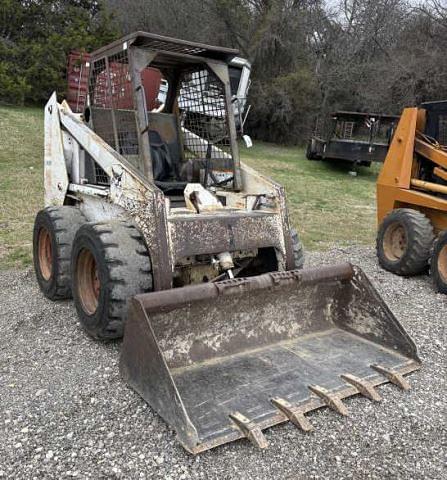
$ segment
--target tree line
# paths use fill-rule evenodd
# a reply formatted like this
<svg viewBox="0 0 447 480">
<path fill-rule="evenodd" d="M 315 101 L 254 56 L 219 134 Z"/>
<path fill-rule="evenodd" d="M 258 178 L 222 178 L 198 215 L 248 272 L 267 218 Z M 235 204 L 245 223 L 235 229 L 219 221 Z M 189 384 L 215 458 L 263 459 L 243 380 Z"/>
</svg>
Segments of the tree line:
<svg viewBox="0 0 447 480">
<path fill-rule="evenodd" d="M 302 143 L 310 133 L 316 115 L 323 115 L 337 109 L 399 113 L 404 106 L 415 105 L 423 101 L 447 99 L 447 2 L 443 0 L 410 1 L 404 0 L 342 0 L 326 2 L 321 0 L 173 0 L 35 1 L 0 0 L 0 100 L 16 103 L 42 103 L 54 88 L 61 92 L 65 87 L 64 71 L 67 53 L 73 48 L 90 50 L 105 44 L 121 35 L 140 30 L 196 41 L 238 48 L 253 64 L 252 81 L 249 97 L 252 108 L 248 121 L 248 130 L 255 138 L 282 143 Z"/>
</svg>

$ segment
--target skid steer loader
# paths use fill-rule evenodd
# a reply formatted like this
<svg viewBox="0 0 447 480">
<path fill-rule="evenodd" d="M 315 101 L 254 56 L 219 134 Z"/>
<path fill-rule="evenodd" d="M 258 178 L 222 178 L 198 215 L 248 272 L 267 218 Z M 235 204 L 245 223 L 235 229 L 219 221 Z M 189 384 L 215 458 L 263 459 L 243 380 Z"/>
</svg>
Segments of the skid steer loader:
<svg viewBox="0 0 447 480">
<path fill-rule="evenodd" d="M 326 405 L 344 416 L 348 412 L 341 399 L 359 393 L 377 402 L 380 398 L 375 386 L 391 381 L 405 390 L 409 385 L 403 376 L 421 365 L 414 344 L 359 268 L 347 264 L 303 271 L 302 249 L 295 232 L 290 229 L 284 191 L 279 185 L 240 162 L 232 108 L 228 64 L 238 51 L 136 32 L 93 53 L 91 58 L 88 107 L 82 116 L 73 114 L 66 102 L 58 103 L 54 93 L 45 108 L 45 209 L 37 214 L 34 232 L 34 259 L 37 278 L 43 292 L 50 300 L 72 296 L 83 328 L 96 339 L 124 337 L 120 365 L 123 378 L 174 428 L 182 445 L 193 454 L 245 436 L 261 448 L 267 445 L 262 429 L 289 420 L 306 432 L 312 428 L 306 413 Z M 158 68 L 169 86 L 163 112 L 148 111 L 141 79 L 145 68 Z M 131 91 L 135 109 L 124 108 L 122 101 Z M 220 95 L 217 104 L 204 94 L 211 88 Z M 218 129 L 207 124 L 210 117 L 222 119 Z M 225 116 L 212 115 L 212 109 L 225 107 Z M 180 107 L 178 97 L 190 99 Z"/>
<path fill-rule="evenodd" d="M 377 182 L 377 212 L 378 218 L 377 253 L 380 265 L 384 268 L 399 275 L 408 276 L 420 274 L 429 268 L 436 289 L 442 293 L 447 293 L 447 101 L 423 103 L 419 108 L 408 108 L 404 110 Z"/>
</svg>

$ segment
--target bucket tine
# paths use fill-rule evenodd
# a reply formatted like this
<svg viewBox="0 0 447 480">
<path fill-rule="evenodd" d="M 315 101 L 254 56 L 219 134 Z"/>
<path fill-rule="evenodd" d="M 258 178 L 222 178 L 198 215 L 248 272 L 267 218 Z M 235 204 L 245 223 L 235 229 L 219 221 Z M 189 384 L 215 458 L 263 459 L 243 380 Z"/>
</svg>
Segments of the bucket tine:
<svg viewBox="0 0 447 480">
<path fill-rule="evenodd" d="M 271 403 L 287 416 L 288 419 L 296 426 L 301 429 L 305 432 L 309 432 L 313 430 L 313 426 L 305 416 L 303 411 L 298 407 L 294 406 L 284 399 L 276 397 L 271 399 Z"/>
<path fill-rule="evenodd" d="M 348 416 L 349 412 L 347 408 L 343 403 L 341 399 L 338 397 L 336 393 L 332 393 L 328 390 L 323 387 L 316 385 L 311 385 L 307 387 L 314 393 L 324 401 L 327 406 L 341 415 Z"/>
<path fill-rule="evenodd" d="M 378 402 L 382 400 L 381 396 L 379 394 L 375 389 L 373 385 L 368 381 L 351 374 L 342 374 L 341 377 L 344 381 L 354 386 L 359 392 L 359 393 L 373 401 Z"/>
<path fill-rule="evenodd" d="M 403 390 L 406 391 L 410 389 L 410 385 L 408 381 L 404 378 L 402 374 L 392 369 L 385 367 L 381 365 L 375 364 L 370 366 L 372 368 L 387 378 L 389 382 L 399 387 Z"/>
<path fill-rule="evenodd" d="M 248 440 L 250 440 L 253 444 L 259 448 L 264 449 L 268 447 L 268 443 L 262 431 L 258 425 L 251 421 L 239 412 L 235 412 L 229 415 L 230 419 L 235 423 L 238 428 Z"/>
</svg>

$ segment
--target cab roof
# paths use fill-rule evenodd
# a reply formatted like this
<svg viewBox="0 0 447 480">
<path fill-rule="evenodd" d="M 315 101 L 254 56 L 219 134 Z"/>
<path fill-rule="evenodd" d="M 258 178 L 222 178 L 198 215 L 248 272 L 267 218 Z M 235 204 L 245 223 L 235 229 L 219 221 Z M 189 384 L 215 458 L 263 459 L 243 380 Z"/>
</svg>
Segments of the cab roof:
<svg viewBox="0 0 447 480">
<path fill-rule="evenodd" d="M 177 57 L 184 57 L 185 59 L 193 57 L 205 58 L 217 60 L 229 63 L 231 59 L 239 54 L 239 50 L 217 46 L 213 46 L 159 35 L 141 31 L 137 31 L 121 38 L 93 52 L 92 57 L 93 59 L 115 53 L 119 49 L 126 48 L 131 45 L 156 51 L 161 53 L 165 52 L 170 55 Z"/>
</svg>

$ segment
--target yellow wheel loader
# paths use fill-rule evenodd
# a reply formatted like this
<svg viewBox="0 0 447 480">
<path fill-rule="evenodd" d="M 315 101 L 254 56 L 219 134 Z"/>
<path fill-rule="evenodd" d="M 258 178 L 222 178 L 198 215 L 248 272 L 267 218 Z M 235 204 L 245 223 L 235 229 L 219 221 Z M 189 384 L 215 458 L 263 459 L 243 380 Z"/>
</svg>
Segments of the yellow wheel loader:
<svg viewBox="0 0 447 480">
<path fill-rule="evenodd" d="M 122 376 L 176 432 L 181 444 L 194 454 L 243 437 L 260 447 L 268 445 L 261 430 L 288 420 L 304 431 L 312 428 L 306 413 L 325 406 L 345 416 L 348 412 L 342 400 L 358 393 L 374 401 L 381 400 L 375 387 L 389 381 L 407 390 L 405 375 L 421 366 L 414 344 L 360 269 L 347 264 L 315 269 L 302 269 L 302 249 L 296 233 L 290 227 L 283 187 L 240 162 L 235 128 L 228 66 L 238 51 L 137 32 L 94 52 L 91 56 L 88 105 L 82 116 L 72 113 L 66 101 L 59 104 L 54 93 L 45 108 L 45 208 L 37 214 L 34 232 L 34 260 L 37 279 L 43 293 L 52 300 L 72 296 L 83 328 L 97 340 L 124 336 L 120 364 Z M 159 69 L 167 90 L 165 103 L 149 110 L 145 99 L 150 96 L 144 81 L 146 68 Z"/>
<path fill-rule="evenodd" d="M 380 265 L 384 268 L 399 275 L 408 276 L 420 274 L 429 268 L 435 287 L 439 292 L 447 293 L 447 101 L 423 103 L 420 108 L 408 108 L 404 110 L 398 125 L 377 182 L 377 214 L 378 218 L 377 253 Z"/>
</svg>

